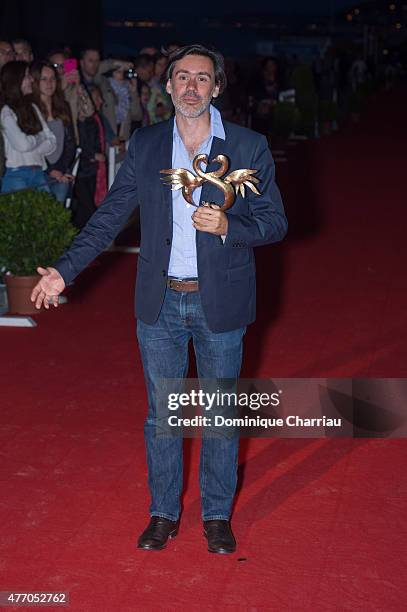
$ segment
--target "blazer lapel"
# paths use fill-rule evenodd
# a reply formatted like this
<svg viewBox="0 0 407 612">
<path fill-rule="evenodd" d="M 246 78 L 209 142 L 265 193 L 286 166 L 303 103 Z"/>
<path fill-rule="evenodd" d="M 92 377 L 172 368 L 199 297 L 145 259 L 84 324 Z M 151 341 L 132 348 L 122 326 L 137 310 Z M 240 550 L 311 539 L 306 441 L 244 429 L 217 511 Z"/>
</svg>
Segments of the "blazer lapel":
<svg viewBox="0 0 407 612">
<path fill-rule="evenodd" d="M 168 121 L 168 129 L 161 139 L 159 149 L 157 153 L 157 157 L 159 161 L 158 166 L 159 170 L 163 169 L 172 168 L 173 135 L 173 124 L 174 118 Z M 165 212 L 167 210 L 169 226 L 172 230 L 173 217 L 172 210 L 172 190 L 160 180 L 163 175 L 159 174 L 158 179 L 160 185 L 162 202 Z"/>
</svg>

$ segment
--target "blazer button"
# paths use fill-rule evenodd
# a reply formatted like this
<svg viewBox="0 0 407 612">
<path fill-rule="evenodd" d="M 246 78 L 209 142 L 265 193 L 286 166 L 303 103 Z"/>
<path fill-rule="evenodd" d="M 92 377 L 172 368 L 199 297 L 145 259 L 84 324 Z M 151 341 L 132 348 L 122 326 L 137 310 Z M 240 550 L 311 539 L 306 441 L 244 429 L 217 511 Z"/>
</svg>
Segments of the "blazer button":
<svg viewBox="0 0 407 612">
<path fill-rule="evenodd" d="M 171 244 L 171 241 L 168 237 L 166 240 L 166 244 L 169 245 Z"/>
<path fill-rule="evenodd" d="M 165 276 L 166 276 L 167 272 L 166 274 L 166 270 L 162 270 L 162 275 Z"/>
</svg>

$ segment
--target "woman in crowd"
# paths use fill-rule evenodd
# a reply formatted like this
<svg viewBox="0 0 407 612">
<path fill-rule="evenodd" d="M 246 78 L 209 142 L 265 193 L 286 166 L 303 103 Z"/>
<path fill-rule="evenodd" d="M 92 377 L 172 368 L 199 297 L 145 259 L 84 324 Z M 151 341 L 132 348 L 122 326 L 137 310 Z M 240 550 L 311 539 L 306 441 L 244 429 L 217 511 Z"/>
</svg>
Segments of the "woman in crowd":
<svg viewBox="0 0 407 612">
<path fill-rule="evenodd" d="M 274 107 L 277 103 L 281 85 L 279 73 L 279 67 L 276 59 L 272 57 L 265 57 L 261 64 L 261 71 L 260 75 L 255 75 L 249 84 L 249 94 L 254 102 L 254 110 L 252 128 L 264 134 L 271 133 Z"/>
<path fill-rule="evenodd" d="M 82 150 L 79 168 L 74 191 L 75 196 L 73 221 L 77 227 L 82 228 L 87 222 L 98 206 L 103 200 L 107 192 L 107 181 L 105 147 L 105 132 L 100 111 L 103 105 L 103 98 L 100 90 L 95 84 L 88 87 L 95 110 L 94 114 L 90 117 L 79 115 L 78 127 L 79 131 L 80 146 Z"/>
<path fill-rule="evenodd" d="M 69 105 L 72 118 L 76 144 L 79 144 L 78 118 L 80 113 L 82 117 L 86 116 L 91 117 L 94 111 L 93 105 L 90 96 L 80 81 L 80 75 L 77 69 L 69 71 L 68 75 L 65 71 L 65 61 L 69 58 L 63 49 L 54 49 L 47 56 L 48 61 L 53 65 L 57 72 L 60 79 L 61 89 L 64 95 L 65 99 Z"/>
<path fill-rule="evenodd" d="M 165 87 L 166 83 L 165 78 L 165 74 L 168 61 L 167 57 L 159 52 L 155 57 L 154 70 L 154 74 L 149 83 L 150 89 L 150 96 L 148 108 L 151 123 L 156 123 L 171 118 L 173 111 L 173 107 L 171 98 L 167 93 Z"/>
<path fill-rule="evenodd" d="M 2 69 L 0 76 L 1 105 L 0 124 L 3 136 L 6 160 L 6 169 L 2 182 L 2 192 L 8 192 L 26 188 L 32 188 L 50 192 L 47 177 L 45 171 L 47 167 L 46 156 L 52 154 L 56 148 L 56 140 L 55 136 L 48 126 L 39 109 L 32 101 L 32 80 L 27 63 L 19 61 L 13 61 L 6 64 Z"/>
<path fill-rule="evenodd" d="M 143 81 L 139 81 L 138 86 L 139 93 L 141 106 L 142 110 L 142 119 L 139 127 L 143 127 L 151 125 L 151 118 L 149 112 L 149 103 L 151 96 L 151 90 L 149 85 Z"/>
<path fill-rule="evenodd" d="M 49 186 L 56 199 L 63 203 L 68 193 L 69 183 L 74 179 L 70 173 L 75 153 L 75 138 L 70 110 L 62 92 L 57 71 L 51 63 L 41 61 L 34 63 L 31 67 L 30 72 L 34 80 L 33 85 L 33 100 L 39 108 L 49 127 L 56 137 L 57 146 L 55 151 L 47 157 L 48 167 L 47 171 Z"/>
<path fill-rule="evenodd" d="M 110 69 L 102 75 L 107 79 L 113 93 L 114 105 L 114 112 L 111 120 L 115 122 L 112 127 L 119 141 L 127 140 L 131 134 L 131 123 L 139 120 L 141 115 L 140 108 L 140 101 L 138 95 L 138 80 L 135 75 L 133 78 L 127 78 L 126 73 L 131 72 L 123 67 L 127 64 L 122 60 L 110 60 L 111 61 L 122 62 L 122 65 Z M 102 87 L 102 95 L 106 97 L 106 90 Z M 107 64 L 109 60 L 106 60 L 103 64 Z M 103 85 L 103 77 L 100 84 Z"/>
<path fill-rule="evenodd" d="M 117 134 L 121 134 L 122 125 L 128 121 L 130 106 L 130 88 L 136 87 L 136 83 L 131 80 L 125 78 L 124 69 L 118 68 L 110 72 L 111 74 L 109 80 L 111 86 L 116 97 L 115 112 L 116 120 Z"/>
</svg>

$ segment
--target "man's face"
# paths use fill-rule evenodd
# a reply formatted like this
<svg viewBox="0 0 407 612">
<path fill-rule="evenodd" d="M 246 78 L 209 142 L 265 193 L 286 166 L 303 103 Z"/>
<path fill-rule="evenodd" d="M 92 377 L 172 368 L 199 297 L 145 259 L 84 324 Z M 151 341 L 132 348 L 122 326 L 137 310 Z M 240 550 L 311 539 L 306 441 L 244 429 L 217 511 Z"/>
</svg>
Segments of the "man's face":
<svg viewBox="0 0 407 612">
<path fill-rule="evenodd" d="M 98 51 L 94 50 L 90 50 L 86 52 L 84 57 L 80 61 L 80 65 L 83 72 L 86 76 L 90 77 L 94 77 L 97 73 L 99 68 L 100 62 L 100 56 Z"/>
<path fill-rule="evenodd" d="M 33 58 L 32 54 L 30 50 L 25 43 L 16 43 L 13 45 L 15 54 L 15 59 L 18 61 L 24 61 L 29 63 L 32 62 Z"/>
<path fill-rule="evenodd" d="M 148 83 L 151 79 L 153 77 L 154 71 L 154 63 L 152 60 L 151 63 L 149 63 L 143 66 L 138 66 L 137 69 L 138 76 L 139 76 L 141 80 Z"/>
<path fill-rule="evenodd" d="M 219 87 L 215 82 L 215 76 L 213 62 L 209 57 L 197 55 L 187 55 L 175 63 L 171 79 L 167 81 L 166 90 L 171 96 L 176 112 L 186 117 L 195 118 L 203 114 L 209 106 L 212 98 L 218 96 L 219 92 Z"/>
<path fill-rule="evenodd" d="M 12 47 L 8 42 L 4 41 L 0 41 L 0 67 L 1 67 L 10 61 L 14 60 L 15 58 L 14 51 Z"/>
</svg>

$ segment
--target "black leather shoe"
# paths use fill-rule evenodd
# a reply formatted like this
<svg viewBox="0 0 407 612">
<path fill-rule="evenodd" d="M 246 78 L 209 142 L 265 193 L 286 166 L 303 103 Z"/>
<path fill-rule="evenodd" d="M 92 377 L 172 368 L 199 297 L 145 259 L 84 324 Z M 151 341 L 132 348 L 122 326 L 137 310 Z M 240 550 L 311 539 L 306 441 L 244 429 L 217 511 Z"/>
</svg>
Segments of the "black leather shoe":
<svg viewBox="0 0 407 612">
<path fill-rule="evenodd" d="M 210 552 L 224 554 L 232 553 L 236 551 L 236 541 L 230 527 L 229 521 L 225 520 L 209 520 L 203 522 L 204 534 L 208 541 L 208 551 Z"/>
<path fill-rule="evenodd" d="M 179 520 L 175 522 L 159 516 L 152 516 L 149 524 L 139 538 L 137 547 L 146 550 L 160 550 L 166 547 L 169 538 L 173 538 L 177 535 L 179 527 Z"/>
</svg>

